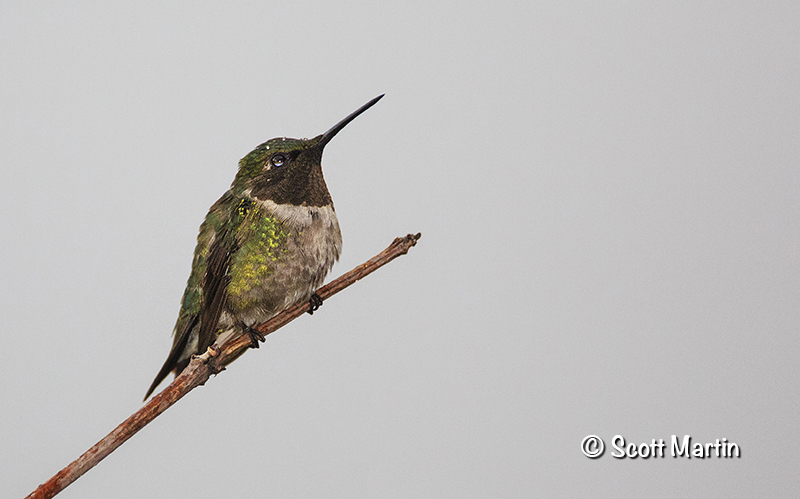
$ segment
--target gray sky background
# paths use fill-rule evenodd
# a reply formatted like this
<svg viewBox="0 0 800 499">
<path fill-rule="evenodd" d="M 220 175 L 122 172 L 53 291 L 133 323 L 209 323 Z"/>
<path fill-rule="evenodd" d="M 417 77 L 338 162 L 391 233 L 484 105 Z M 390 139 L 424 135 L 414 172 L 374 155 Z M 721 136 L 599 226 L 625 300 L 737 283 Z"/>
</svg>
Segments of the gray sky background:
<svg viewBox="0 0 800 499">
<path fill-rule="evenodd" d="M 166 357 L 200 222 L 234 177 L 238 160 L 258 144 L 274 136 L 314 137 L 381 92 L 387 97 L 347 127 L 326 149 L 323 167 L 342 227 L 345 253 L 332 274 L 337 276 L 381 251 L 394 237 L 421 230 L 423 237 L 416 249 L 279 332 L 173 407 L 58 497 L 377 497 L 798 497 L 800 264 L 800 8 L 796 2 L 500 2 L 244 2 L 226 6 L 154 2 L 4 2 L 0 8 L 0 311 L 4 355 L 0 364 L 0 477 L 4 497 L 23 497 L 95 443 L 141 406 L 141 398 Z M 741 446 L 741 459 L 644 459 L 585 458 L 579 444 L 589 434 L 639 443 L 689 434 L 699 443 L 725 438 Z"/>
</svg>

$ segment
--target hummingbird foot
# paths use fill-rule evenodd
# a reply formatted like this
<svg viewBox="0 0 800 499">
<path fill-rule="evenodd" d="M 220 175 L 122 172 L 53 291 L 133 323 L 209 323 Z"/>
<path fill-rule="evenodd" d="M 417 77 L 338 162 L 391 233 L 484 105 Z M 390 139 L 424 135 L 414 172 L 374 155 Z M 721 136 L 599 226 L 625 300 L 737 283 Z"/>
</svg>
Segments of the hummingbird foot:
<svg viewBox="0 0 800 499">
<path fill-rule="evenodd" d="M 245 334 L 247 334 L 251 341 L 251 348 L 255 349 L 259 348 L 259 342 L 264 342 L 266 338 L 261 332 L 254 328 L 250 326 L 246 325 L 242 323 L 242 327 Z"/>
<path fill-rule="evenodd" d="M 318 310 L 321 305 L 322 305 L 323 301 L 321 297 L 315 292 L 311 296 L 309 300 L 309 310 L 306 312 L 310 315 L 313 315 L 314 311 Z"/>
</svg>

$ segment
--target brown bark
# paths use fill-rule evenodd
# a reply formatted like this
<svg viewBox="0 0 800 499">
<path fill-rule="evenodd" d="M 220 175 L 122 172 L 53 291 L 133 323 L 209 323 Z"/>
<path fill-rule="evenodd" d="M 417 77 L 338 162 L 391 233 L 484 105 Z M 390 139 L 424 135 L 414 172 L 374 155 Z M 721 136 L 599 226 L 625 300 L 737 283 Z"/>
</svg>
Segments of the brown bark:
<svg viewBox="0 0 800 499">
<path fill-rule="evenodd" d="M 194 388 L 205 383 L 212 374 L 218 374 L 226 363 L 239 356 L 251 346 L 251 340 L 246 334 L 226 342 L 221 348 L 215 345 L 202 355 L 195 356 L 187 367 L 169 386 L 149 400 L 142 408 L 131 416 L 77 459 L 37 488 L 26 499 L 39 499 L 50 498 L 54 496 L 94 466 L 128 439 Z M 368 261 L 317 290 L 317 294 L 324 300 L 366 276 L 397 257 L 406 254 L 422 235 L 418 234 L 394 239 L 389 247 Z M 290 307 L 268 321 L 256 327 L 265 336 L 280 328 L 309 310 L 309 303 L 304 303 Z"/>
</svg>

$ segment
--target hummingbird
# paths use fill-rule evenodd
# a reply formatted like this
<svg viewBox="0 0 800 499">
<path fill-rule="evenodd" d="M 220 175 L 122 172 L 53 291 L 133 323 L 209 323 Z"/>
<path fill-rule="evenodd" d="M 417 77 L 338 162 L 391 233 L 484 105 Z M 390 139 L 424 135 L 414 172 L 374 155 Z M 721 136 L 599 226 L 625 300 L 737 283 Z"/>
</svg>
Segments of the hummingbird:
<svg viewBox="0 0 800 499">
<path fill-rule="evenodd" d="M 255 348 L 265 337 L 254 328 L 294 304 L 309 301 L 311 314 L 323 302 L 315 292 L 340 256 L 342 241 L 338 220 L 323 175 L 321 164 L 323 149 L 339 131 L 382 98 L 383 94 L 367 103 L 322 134 L 310 139 L 274 138 L 260 145 L 240 160 L 237 173 L 228 191 L 212 205 L 200 228 L 190 274 L 173 334 L 173 343 L 170 353 L 146 394 L 145 401 L 171 371 L 178 377 L 193 355 L 200 354 L 215 343 L 220 345 L 232 337 L 248 333 Z"/>
</svg>

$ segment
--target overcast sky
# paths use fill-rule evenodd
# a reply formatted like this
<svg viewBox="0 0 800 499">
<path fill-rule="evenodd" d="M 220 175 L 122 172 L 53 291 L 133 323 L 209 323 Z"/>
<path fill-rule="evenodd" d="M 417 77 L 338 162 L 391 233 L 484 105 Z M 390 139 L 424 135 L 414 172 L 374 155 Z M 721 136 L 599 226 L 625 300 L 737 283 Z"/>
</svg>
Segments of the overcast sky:
<svg viewBox="0 0 800 499">
<path fill-rule="evenodd" d="M 800 34 L 800 8 L 796 2 L 500 2 L 249 2 L 202 5 L 197 2 L 2 2 L 0 17 L 0 310 L 4 354 L 0 366 L 0 477 L 5 497 L 24 497 L 133 413 L 168 352 L 197 234 L 208 208 L 230 185 L 240 158 L 272 136 L 316 136 L 379 93 L 387 96 L 343 130 L 326 148 L 322 167 L 343 229 L 344 251 L 333 277 L 380 252 L 394 237 L 420 231 L 424 236 L 412 251 L 288 326 L 181 401 L 63 492 L 60 498 L 223 497 L 439 498 L 450 497 L 797 497 L 800 321 Z M 741 458 L 686 459 L 669 456 L 672 434 L 705 444 L 723 438 L 740 446 Z M 614 459 L 614 435 L 636 444 L 666 440 L 665 458 Z M 607 452 L 597 460 L 583 456 L 580 442 L 590 434 L 604 439 Z"/>
</svg>

